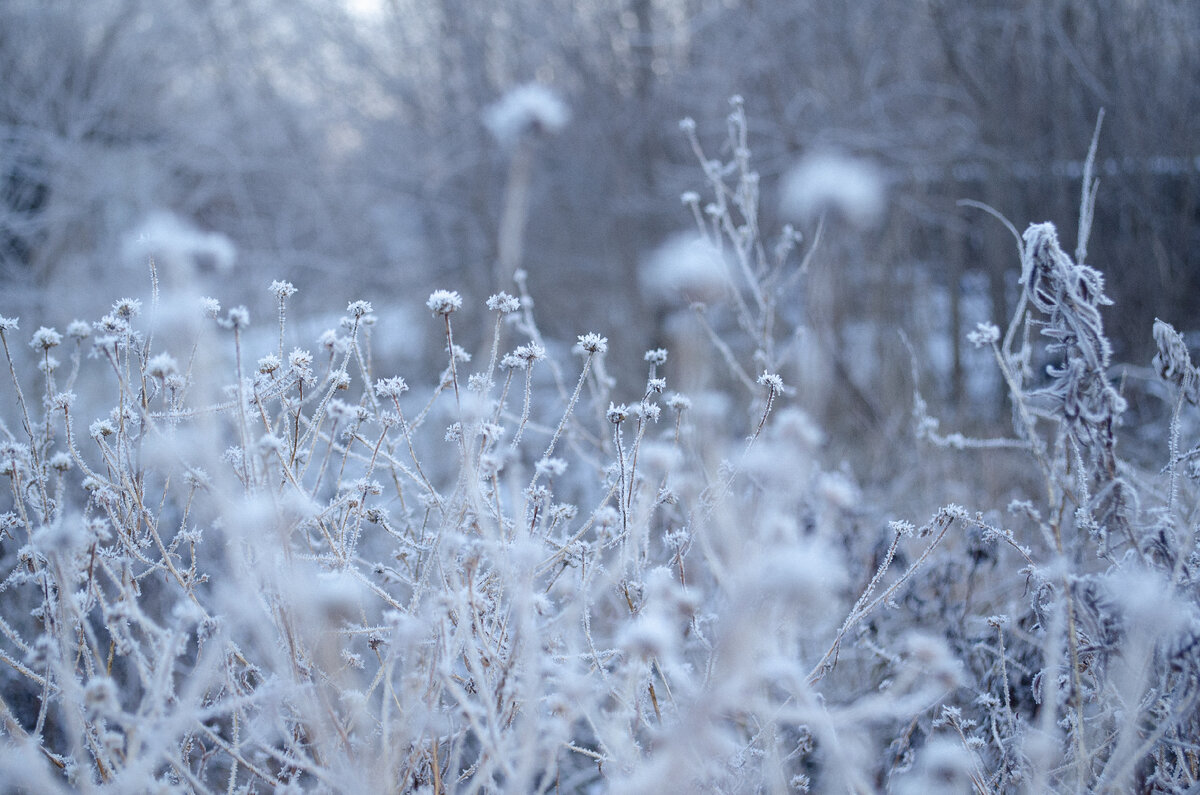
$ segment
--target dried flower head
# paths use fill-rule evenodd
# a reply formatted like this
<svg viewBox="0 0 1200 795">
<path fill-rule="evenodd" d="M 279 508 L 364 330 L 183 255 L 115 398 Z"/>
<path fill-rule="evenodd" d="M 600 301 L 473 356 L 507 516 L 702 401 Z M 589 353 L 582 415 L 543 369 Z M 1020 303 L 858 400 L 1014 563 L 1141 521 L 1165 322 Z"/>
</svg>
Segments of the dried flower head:
<svg viewBox="0 0 1200 795">
<path fill-rule="evenodd" d="M 30 343 L 31 347 L 44 351 L 46 351 L 61 344 L 62 340 L 62 336 L 54 328 L 49 328 L 42 326 L 34 334 Z"/>
<path fill-rule="evenodd" d="M 435 290 L 429 297 L 426 303 L 427 307 L 436 315 L 447 316 L 461 307 L 462 303 L 462 299 L 458 292 L 443 290 Z"/>
<path fill-rule="evenodd" d="M 282 365 L 280 359 L 275 354 L 269 354 L 259 359 L 257 364 L 258 372 L 267 375 L 275 373 Z"/>
<path fill-rule="evenodd" d="M 362 300 L 358 300 L 349 303 L 347 307 L 347 311 L 353 318 L 358 319 L 362 318 L 367 315 L 371 314 L 373 311 L 372 305 L 368 301 Z"/>
<path fill-rule="evenodd" d="M 668 407 L 678 412 L 682 412 L 691 408 L 691 399 L 678 393 L 674 393 L 668 395 L 665 401 Z"/>
<path fill-rule="evenodd" d="M 644 354 L 644 361 L 659 366 L 663 365 L 667 362 L 668 354 L 667 349 L 661 348 L 649 350 Z"/>
<path fill-rule="evenodd" d="M 607 338 L 595 333 L 587 333 L 578 337 L 578 346 L 585 352 L 589 354 L 603 354 L 607 352 L 608 344 Z"/>
<path fill-rule="evenodd" d="M 225 319 L 219 322 L 222 327 L 233 330 L 241 330 L 249 326 L 250 318 L 248 310 L 243 306 L 237 306 L 229 310 Z"/>
<path fill-rule="evenodd" d="M 308 383 L 314 380 L 314 374 L 312 369 L 313 357 L 311 353 L 307 351 L 299 349 L 293 349 L 288 358 L 289 367 L 289 371 L 292 376 L 304 383 Z"/>
<path fill-rule="evenodd" d="M 545 357 L 546 353 L 544 348 L 536 342 L 530 342 L 529 344 L 520 346 L 515 350 L 513 355 L 527 364 L 531 364 Z"/>
<path fill-rule="evenodd" d="M 138 316 L 141 311 L 141 300 L 130 298 L 123 298 L 113 304 L 113 314 L 122 319 L 128 321 Z"/>
<path fill-rule="evenodd" d="M 767 387 L 769 391 L 776 395 L 785 392 L 785 387 L 782 378 L 777 374 L 765 371 L 757 378 L 757 383 Z"/>
<path fill-rule="evenodd" d="M 556 133 L 564 127 L 570 116 L 566 106 L 552 90 L 537 84 L 527 84 L 513 89 L 486 110 L 483 121 L 501 145 L 512 146 L 526 134 L 543 135 Z"/>
<path fill-rule="evenodd" d="M 967 335 L 967 339 L 974 347 L 978 348 L 991 345 L 1000 339 L 1000 332 L 997 326 L 991 323 L 982 322 L 977 324 L 976 329 Z"/>
<path fill-rule="evenodd" d="M 129 329 L 128 323 L 123 319 L 111 314 L 106 314 L 96 324 L 97 331 L 107 335 L 123 336 Z"/>
<path fill-rule="evenodd" d="M 385 398 L 395 399 L 408 390 L 408 386 L 403 378 L 399 377 L 391 377 L 389 378 L 377 380 L 374 386 L 375 393 L 378 397 Z"/>
<path fill-rule="evenodd" d="M 272 281 L 269 288 L 270 292 L 277 297 L 281 301 L 289 297 L 297 292 L 297 288 L 291 283 L 287 281 Z"/>
<path fill-rule="evenodd" d="M 534 469 L 539 476 L 552 477 L 563 475 L 567 468 L 567 462 L 561 458 L 553 457 L 540 459 L 536 464 Z"/>
<path fill-rule="evenodd" d="M 148 374 L 155 378 L 164 379 L 168 376 L 178 371 L 178 366 L 176 360 L 170 355 L 166 353 L 160 353 L 151 358 L 147 363 L 146 370 Z"/>
<path fill-rule="evenodd" d="M 503 314 L 507 314 L 517 311 L 520 307 L 520 303 L 519 299 L 505 292 L 501 292 L 491 296 L 487 300 L 487 308 L 492 311 L 498 311 Z"/>
</svg>

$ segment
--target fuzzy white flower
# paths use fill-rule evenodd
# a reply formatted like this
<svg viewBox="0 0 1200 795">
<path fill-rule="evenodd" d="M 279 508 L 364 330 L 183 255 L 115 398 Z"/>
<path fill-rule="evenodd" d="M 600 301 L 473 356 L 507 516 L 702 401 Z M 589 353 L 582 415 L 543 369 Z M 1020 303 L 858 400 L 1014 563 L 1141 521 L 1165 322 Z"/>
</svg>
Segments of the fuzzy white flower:
<svg viewBox="0 0 1200 795">
<path fill-rule="evenodd" d="M 297 288 L 290 282 L 277 280 L 271 282 L 269 288 L 270 292 L 280 300 L 284 300 L 297 292 Z"/>
<path fill-rule="evenodd" d="M 488 298 L 486 304 L 488 309 L 492 311 L 498 311 L 503 314 L 507 314 L 517 311 L 520 307 L 520 303 L 519 299 L 505 292 L 500 292 Z"/>
<path fill-rule="evenodd" d="M 608 346 L 608 342 L 607 338 L 595 333 L 588 333 L 583 335 L 578 336 L 578 345 L 585 353 L 592 354 L 603 354 L 607 352 Z"/>
<path fill-rule="evenodd" d="M 802 159 L 787 175 L 783 185 L 781 208 L 784 215 L 802 220 L 812 220 L 828 210 L 835 210 L 856 226 L 871 226 L 879 220 L 885 209 L 885 180 L 878 168 L 867 160 L 834 152 L 826 151 L 811 154 Z"/>
<path fill-rule="evenodd" d="M 497 141 L 506 146 L 512 146 L 528 133 L 539 135 L 558 133 L 569 121 L 569 112 L 566 106 L 556 94 L 546 87 L 535 84 L 526 84 L 512 90 L 485 111 L 484 122 Z"/>
<path fill-rule="evenodd" d="M 45 351 L 61 344 L 62 336 L 54 328 L 49 328 L 42 326 L 34 334 L 30 343 L 31 347 Z"/>
<path fill-rule="evenodd" d="M 436 315 L 448 315 L 462 307 L 462 299 L 458 292 L 443 290 L 437 290 L 431 293 L 425 305 Z"/>
<path fill-rule="evenodd" d="M 970 343 L 977 348 L 991 345 L 1000 339 L 1000 332 L 997 326 L 993 324 L 985 322 L 977 323 L 976 329 L 968 334 L 967 338 Z"/>
</svg>

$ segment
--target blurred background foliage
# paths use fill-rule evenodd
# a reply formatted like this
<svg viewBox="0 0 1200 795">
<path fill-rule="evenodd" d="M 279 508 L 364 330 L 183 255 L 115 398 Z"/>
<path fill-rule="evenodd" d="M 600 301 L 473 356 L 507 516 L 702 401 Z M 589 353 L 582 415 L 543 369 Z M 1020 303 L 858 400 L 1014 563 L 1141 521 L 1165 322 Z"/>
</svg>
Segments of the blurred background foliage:
<svg viewBox="0 0 1200 795">
<path fill-rule="evenodd" d="M 663 309 L 647 296 L 638 277 L 655 248 L 693 222 L 679 194 L 704 188 L 703 176 L 677 123 L 692 116 L 707 150 L 721 158 L 729 96 L 744 96 L 753 154 L 763 185 L 763 228 L 776 231 L 779 179 L 805 152 L 831 148 L 877 163 L 889 186 L 887 215 L 868 230 L 829 216 L 808 276 L 804 323 L 821 344 L 823 392 L 806 396 L 811 408 L 878 428 L 912 384 L 901 329 L 919 350 L 927 393 L 964 421 L 1003 417 L 999 383 L 972 376 L 988 358 L 962 343 L 977 321 L 1005 322 L 1017 297 L 1017 247 L 998 221 L 958 200 L 984 201 L 1021 228 L 1052 220 L 1073 249 L 1083 161 L 1100 111 L 1105 111 L 1097 164 L 1101 184 L 1088 261 L 1104 273 L 1116 304 L 1105 315 L 1117 362 L 1149 363 L 1154 316 L 1200 333 L 1200 5 L 1192 0 L 931 0 L 834 4 L 805 0 L 384 0 L 340 4 L 325 0 L 6 0 L 0 7 L 0 312 L 48 324 L 95 315 L 94 302 L 149 290 L 145 258 L 132 255 L 147 220 L 168 212 L 180 223 L 229 238 L 238 254 L 232 272 L 193 262 L 224 302 L 271 308 L 264 287 L 274 278 L 298 284 L 297 309 L 335 313 L 353 298 L 419 313 L 430 288 L 456 289 L 477 303 L 494 291 L 506 193 L 516 179 L 529 185 L 521 258 L 546 331 L 565 340 L 594 329 L 612 339 L 612 372 L 639 378 L 641 352 L 661 342 Z M 516 149 L 498 144 L 483 122 L 484 111 L 513 88 L 531 82 L 552 89 L 572 111 L 559 135 L 530 136 Z M 816 223 L 802 228 L 802 253 L 814 238 Z"/>
</svg>

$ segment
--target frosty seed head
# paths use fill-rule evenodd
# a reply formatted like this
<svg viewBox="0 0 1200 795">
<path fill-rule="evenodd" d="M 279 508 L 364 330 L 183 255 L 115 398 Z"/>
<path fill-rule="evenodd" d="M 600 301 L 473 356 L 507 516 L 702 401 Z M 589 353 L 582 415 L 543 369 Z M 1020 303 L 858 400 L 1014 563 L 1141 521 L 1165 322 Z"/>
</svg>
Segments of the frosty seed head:
<svg viewBox="0 0 1200 795">
<path fill-rule="evenodd" d="M 553 457 L 540 459 L 536 464 L 535 468 L 538 475 L 546 477 L 553 477 L 562 475 L 566 470 L 567 466 L 567 462 L 561 458 Z"/>
<path fill-rule="evenodd" d="M 358 300 L 349 303 L 347 307 L 347 311 L 353 318 L 358 319 L 362 318 L 367 315 L 371 314 L 373 311 L 372 305 L 368 301 Z"/>
<path fill-rule="evenodd" d="M 526 366 L 545 357 L 545 349 L 540 344 L 531 341 L 529 344 L 520 346 L 515 350 L 513 355 L 523 362 Z"/>
<path fill-rule="evenodd" d="M 784 392 L 785 388 L 781 377 L 777 374 L 765 371 L 757 378 L 757 384 L 766 386 L 771 393 L 778 394 Z"/>
<path fill-rule="evenodd" d="M 658 366 L 664 365 L 667 361 L 668 355 L 667 349 L 661 348 L 649 350 L 643 355 L 645 361 Z"/>
<path fill-rule="evenodd" d="M 241 330 L 249 326 L 250 318 L 248 310 L 243 306 L 237 306 L 229 310 L 225 319 L 219 323 L 225 328 L 232 330 Z"/>
<path fill-rule="evenodd" d="M 682 412 L 691 408 L 691 399 L 678 393 L 673 393 L 666 397 L 666 405 L 673 410 L 678 412 Z"/>
<path fill-rule="evenodd" d="M 996 342 L 1000 339 L 1000 332 L 997 326 L 991 323 L 985 322 L 977 323 L 976 329 L 967 335 L 967 339 L 974 347 L 978 348 L 988 346 Z"/>
<path fill-rule="evenodd" d="M 615 425 L 619 424 L 627 419 L 629 415 L 629 409 L 625 404 L 617 405 L 610 402 L 609 408 L 606 412 L 606 419 L 611 423 Z"/>
<path fill-rule="evenodd" d="M 178 370 L 178 366 L 176 360 L 170 355 L 166 353 L 160 353 L 151 358 L 147 363 L 146 372 L 154 378 L 164 379 Z"/>
<path fill-rule="evenodd" d="M 258 372 L 267 375 L 275 373 L 281 366 L 281 361 L 275 354 L 268 354 L 258 360 Z"/>
<path fill-rule="evenodd" d="M 97 332 L 107 335 L 123 336 L 129 329 L 128 323 L 123 319 L 111 314 L 106 314 L 96 324 Z"/>
<path fill-rule="evenodd" d="M 11 318 L 0 316 L 0 332 L 17 330 L 19 325 L 19 318 Z"/>
<path fill-rule="evenodd" d="M 607 352 L 608 342 L 607 338 L 595 333 L 587 333 L 578 337 L 578 346 L 585 352 L 589 354 L 603 354 Z"/>
<path fill-rule="evenodd" d="M 66 335 L 77 341 L 81 341 L 89 336 L 91 332 L 91 328 L 89 324 L 80 320 L 73 320 L 67 327 Z"/>
<path fill-rule="evenodd" d="M 484 112 L 484 122 L 498 142 L 505 146 L 513 146 L 526 134 L 540 135 L 555 134 L 565 126 L 569 118 L 569 112 L 566 106 L 553 91 L 541 85 L 528 84 L 513 89 Z"/>
<path fill-rule="evenodd" d="M 657 404 L 646 402 L 647 403 L 637 404 L 631 407 L 631 412 L 635 414 L 642 419 L 657 422 L 661 415 L 661 407 Z"/>
<path fill-rule="evenodd" d="M 37 350 L 46 351 L 61 344 L 62 340 L 62 336 L 54 328 L 49 328 L 42 326 L 34 334 L 30 343 L 31 347 Z"/>
<path fill-rule="evenodd" d="M 784 180 L 781 201 L 781 211 L 787 217 L 811 222 L 828 210 L 833 210 L 856 226 L 870 227 L 880 220 L 886 209 L 886 181 L 881 171 L 870 161 L 833 151 L 816 151 L 805 156 L 788 173 Z"/>
<path fill-rule="evenodd" d="M 520 303 L 519 299 L 505 292 L 501 292 L 489 297 L 486 304 L 488 309 L 492 311 L 497 311 L 503 314 L 507 314 L 517 311 L 520 307 Z"/>
<path fill-rule="evenodd" d="M 141 300 L 130 298 L 123 298 L 114 303 L 113 308 L 113 314 L 122 319 L 128 321 L 138 316 L 141 311 Z"/>
<path fill-rule="evenodd" d="M 434 315 L 447 316 L 461 307 L 462 303 L 462 297 L 455 291 L 437 290 L 430 294 L 426 304 Z"/>
<path fill-rule="evenodd" d="M 377 397 L 395 399 L 408 390 L 408 386 L 403 378 L 399 377 L 391 377 L 389 378 L 377 380 L 374 387 Z"/>
<path fill-rule="evenodd" d="M 291 283 L 287 281 L 272 281 L 269 288 L 270 292 L 280 300 L 284 300 L 297 292 L 297 288 Z"/>
<path fill-rule="evenodd" d="M 112 423 L 106 419 L 101 419 L 92 423 L 89 429 L 90 435 L 94 438 L 98 438 L 110 436 L 114 434 L 116 430 Z"/>
</svg>

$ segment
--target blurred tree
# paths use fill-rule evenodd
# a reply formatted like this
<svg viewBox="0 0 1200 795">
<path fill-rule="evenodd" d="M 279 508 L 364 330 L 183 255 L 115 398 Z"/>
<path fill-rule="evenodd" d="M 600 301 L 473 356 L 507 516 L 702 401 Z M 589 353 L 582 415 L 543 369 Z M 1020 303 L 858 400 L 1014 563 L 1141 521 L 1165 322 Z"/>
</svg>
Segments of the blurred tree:
<svg viewBox="0 0 1200 795">
<path fill-rule="evenodd" d="M 675 197 L 703 181 L 675 123 L 694 116 L 706 145 L 719 154 L 728 97 L 739 92 L 751 117 L 751 148 L 764 185 L 764 229 L 777 228 L 772 185 L 805 152 L 831 147 L 878 162 L 890 180 L 890 211 L 878 227 L 863 233 L 831 219 L 810 276 L 808 303 L 785 307 L 818 332 L 841 380 L 866 396 L 909 377 L 894 328 L 904 328 L 930 356 L 948 397 L 962 398 L 971 363 L 959 340 L 977 319 L 1002 318 L 1010 307 L 1016 261 L 1007 233 L 987 215 L 955 205 L 962 198 L 986 201 L 1018 225 L 1052 219 L 1072 239 L 1082 161 L 1100 107 L 1108 110 L 1100 147 L 1101 192 L 1088 259 L 1107 274 L 1116 304 L 1108 323 L 1122 358 L 1146 360 L 1150 319 L 1157 314 L 1187 329 L 1200 297 L 1196 107 L 1200 107 L 1200 6 L 1190 0 L 1101 0 L 863 2 L 832 6 L 812 0 L 510 0 L 502 2 L 388 0 L 365 12 L 318 0 L 195 0 L 166 7 L 148 0 L 10 0 L 0 6 L 0 268 L 13 300 L 45 302 L 53 285 L 80 278 L 140 289 L 145 267 L 118 268 L 122 238 L 152 211 L 165 209 L 236 242 L 242 275 L 226 288 L 256 293 L 272 278 L 290 278 L 303 288 L 296 304 L 371 295 L 416 303 L 432 286 L 461 288 L 474 301 L 493 291 L 507 194 L 516 174 L 528 184 L 520 257 L 551 333 L 564 338 L 591 328 L 611 335 L 618 370 L 633 368 L 656 332 L 638 283 L 645 255 L 690 219 Z M 483 125 L 482 112 L 512 89 L 528 82 L 548 86 L 571 106 L 572 120 L 559 136 L 535 141 L 523 172 Z M 68 296 L 54 295 L 56 312 L 69 313 Z"/>
</svg>

